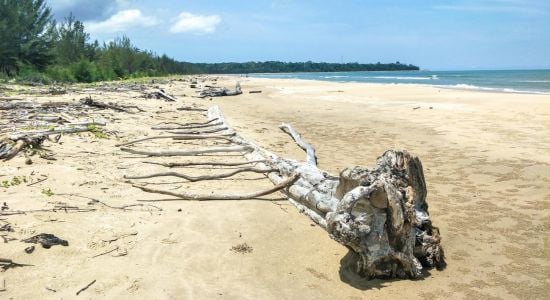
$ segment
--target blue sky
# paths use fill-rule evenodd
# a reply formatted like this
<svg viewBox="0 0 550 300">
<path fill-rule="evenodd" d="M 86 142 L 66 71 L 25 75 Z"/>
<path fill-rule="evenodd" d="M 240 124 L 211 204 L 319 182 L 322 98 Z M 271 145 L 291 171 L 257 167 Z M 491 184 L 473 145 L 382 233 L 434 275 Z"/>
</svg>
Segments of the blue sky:
<svg viewBox="0 0 550 300">
<path fill-rule="evenodd" d="M 195 62 L 259 61 L 272 60 L 291 61 L 358 62 L 362 63 L 399 61 L 418 65 L 425 69 L 442 70 L 545 68 L 550 68 L 550 0 L 462 0 L 452 1 L 408 0 L 382 1 L 360 0 L 339 1 L 311 0 L 275 0 L 235 1 L 192 0 L 186 1 L 164 0 L 149 1 L 139 0 L 49 0 L 57 19 L 61 19 L 70 12 L 83 21 L 92 38 L 107 41 L 124 34 L 130 37 L 138 47 L 166 54 L 179 60 Z"/>
</svg>

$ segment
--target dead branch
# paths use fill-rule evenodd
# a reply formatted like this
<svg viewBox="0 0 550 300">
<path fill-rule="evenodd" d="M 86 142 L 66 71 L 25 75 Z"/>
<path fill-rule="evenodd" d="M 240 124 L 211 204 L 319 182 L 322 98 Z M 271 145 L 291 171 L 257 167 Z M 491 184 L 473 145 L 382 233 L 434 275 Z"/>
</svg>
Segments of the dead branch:
<svg viewBox="0 0 550 300">
<path fill-rule="evenodd" d="M 168 133 L 173 134 L 185 134 L 189 135 L 192 134 L 196 135 L 203 134 L 214 133 L 226 130 L 228 130 L 228 128 L 226 127 L 218 127 L 220 128 L 210 129 L 212 130 L 194 131 L 167 131 Z"/>
<path fill-rule="evenodd" d="M 156 136 L 139 139 L 119 144 L 115 145 L 117 147 L 125 146 L 133 144 L 144 141 L 158 139 L 166 139 L 168 138 L 176 140 L 182 140 L 205 139 L 218 139 L 230 141 L 232 140 L 228 137 L 234 135 L 234 133 L 228 133 L 230 134 L 216 135 L 178 135 Z"/>
<path fill-rule="evenodd" d="M 1 267 L 2 271 L 6 271 L 6 270 L 11 268 L 28 266 L 32 266 L 34 265 L 26 264 L 21 264 L 13 262 L 11 259 L 0 258 L 0 269 Z"/>
<path fill-rule="evenodd" d="M 291 136 L 298 146 L 302 148 L 307 154 L 307 160 L 306 158 L 307 163 L 313 166 L 317 166 L 317 160 L 314 147 L 310 144 L 304 141 L 301 137 L 291 126 L 291 125 L 283 123 L 284 124 L 281 124 L 279 128 L 286 133 Z"/>
<path fill-rule="evenodd" d="M 165 125 L 185 126 L 189 126 L 200 125 L 209 124 L 214 122 L 218 120 L 218 119 L 215 118 L 205 122 L 193 122 L 187 123 L 169 122 L 162 122 L 154 126 L 155 127 Z"/>
<path fill-rule="evenodd" d="M 171 168 L 176 167 L 200 166 L 238 166 L 250 164 L 264 163 L 268 161 L 266 160 L 254 160 L 256 161 L 238 162 L 233 163 L 211 162 L 196 162 L 174 163 L 164 163 L 147 161 L 143 161 L 143 163 L 159 165 Z"/>
<path fill-rule="evenodd" d="M 180 107 L 178 108 L 177 109 L 177 110 L 184 111 L 189 111 L 206 112 L 207 110 L 207 109 L 192 107 Z"/>
<path fill-rule="evenodd" d="M 263 196 L 279 191 L 288 187 L 299 179 L 299 175 L 296 175 L 285 180 L 272 188 L 262 191 L 239 195 L 201 195 L 185 193 L 177 193 L 169 191 L 154 189 L 136 185 L 132 185 L 135 187 L 140 189 L 145 192 L 162 194 L 177 197 L 180 199 L 145 200 L 137 200 L 143 202 L 155 202 L 176 201 L 180 200 L 201 201 L 224 200 L 253 200 Z"/>
<path fill-rule="evenodd" d="M 104 103 L 99 101 L 93 100 L 91 96 L 89 96 L 81 100 L 82 104 L 92 107 L 94 107 L 102 109 L 110 109 L 121 112 L 132 113 L 134 113 L 120 106 L 107 103 Z"/>
<path fill-rule="evenodd" d="M 217 147 L 208 148 L 193 150 L 176 150 L 156 151 L 152 151 L 136 150 L 129 148 L 122 147 L 120 150 L 130 153 L 135 154 L 151 156 L 192 156 L 204 154 L 215 153 L 245 152 L 249 152 L 254 150 L 249 146 L 234 146 L 232 147 Z"/>
<path fill-rule="evenodd" d="M 77 296 L 82 292 L 86 290 L 92 285 L 96 282 L 95 278 L 94 280 L 84 287 L 82 288 L 78 291 L 76 293 Z"/>
<path fill-rule="evenodd" d="M 218 123 L 202 124 L 198 125 L 178 126 L 154 126 L 150 129 L 157 130 L 166 130 L 185 129 L 192 129 L 201 128 L 214 127 L 219 126 L 224 124 L 219 122 Z"/>
<path fill-rule="evenodd" d="M 194 176 L 190 176 L 185 174 L 174 172 L 165 172 L 139 176 L 129 176 L 125 175 L 124 178 L 127 179 L 145 179 L 157 177 L 162 177 L 169 176 L 181 178 L 185 179 L 191 182 L 213 180 L 231 177 L 237 174 L 246 172 L 257 173 L 261 173 L 263 174 L 273 172 L 278 170 L 272 169 L 260 169 L 252 167 L 242 168 L 229 172 L 221 174 L 214 175 Z"/>
</svg>

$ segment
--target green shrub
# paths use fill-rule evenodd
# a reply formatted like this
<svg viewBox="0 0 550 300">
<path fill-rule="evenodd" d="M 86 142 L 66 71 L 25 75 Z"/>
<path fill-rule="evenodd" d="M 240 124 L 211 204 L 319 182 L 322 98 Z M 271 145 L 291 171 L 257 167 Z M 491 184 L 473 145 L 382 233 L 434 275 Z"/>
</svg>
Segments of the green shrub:
<svg viewBox="0 0 550 300">
<path fill-rule="evenodd" d="M 76 80 L 73 74 L 71 69 L 67 67 L 56 65 L 58 66 L 53 66 L 47 69 L 47 73 L 50 78 L 55 81 L 72 83 L 76 82 Z"/>
<path fill-rule="evenodd" d="M 97 75 L 97 70 L 96 66 L 87 60 L 81 60 L 81 61 L 71 66 L 72 72 L 77 82 L 91 83 L 92 82 L 96 81 Z"/>
</svg>

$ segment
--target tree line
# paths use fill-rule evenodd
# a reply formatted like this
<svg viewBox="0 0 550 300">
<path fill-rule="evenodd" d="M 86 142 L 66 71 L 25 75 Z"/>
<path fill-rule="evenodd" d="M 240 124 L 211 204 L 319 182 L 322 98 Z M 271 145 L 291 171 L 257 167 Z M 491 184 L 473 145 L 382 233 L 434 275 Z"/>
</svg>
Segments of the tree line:
<svg viewBox="0 0 550 300">
<path fill-rule="evenodd" d="M 159 76 L 171 74 L 233 74 L 258 73 L 303 72 L 365 71 L 418 70 L 417 66 L 398 63 L 384 64 L 380 63 L 372 64 L 346 63 L 282 62 L 277 61 L 232 63 L 197 63 L 181 62 L 167 56 L 140 49 L 134 45 L 128 37 L 123 36 L 107 43 L 90 40 L 90 35 L 85 31 L 84 24 L 71 14 L 59 23 L 55 22 L 51 9 L 44 0 L 0 0 L 0 77 L 15 77 L 33 81 L 89 82 L 148 76 Z"/>
</svg>

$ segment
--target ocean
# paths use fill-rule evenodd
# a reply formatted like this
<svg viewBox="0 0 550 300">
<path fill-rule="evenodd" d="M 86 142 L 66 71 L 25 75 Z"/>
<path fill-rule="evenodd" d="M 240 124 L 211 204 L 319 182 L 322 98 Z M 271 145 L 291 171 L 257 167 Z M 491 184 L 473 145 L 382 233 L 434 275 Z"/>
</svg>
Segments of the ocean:
<svg viewBox="0 0 550 300">
<path fill-rule="evenodd" d="M 398 84 L 419 84 L 461 89 L 466 89 L 520 93 L 550 94 L 550 70 L 475 70 L 473 71 L 400 71 L 344 72 L 292 73 L 264 73 L 248 74 L 252 77 L 271 78 L 287 78 L 328 81 L 347 82 L 383 83 Z"/>
</svg>

